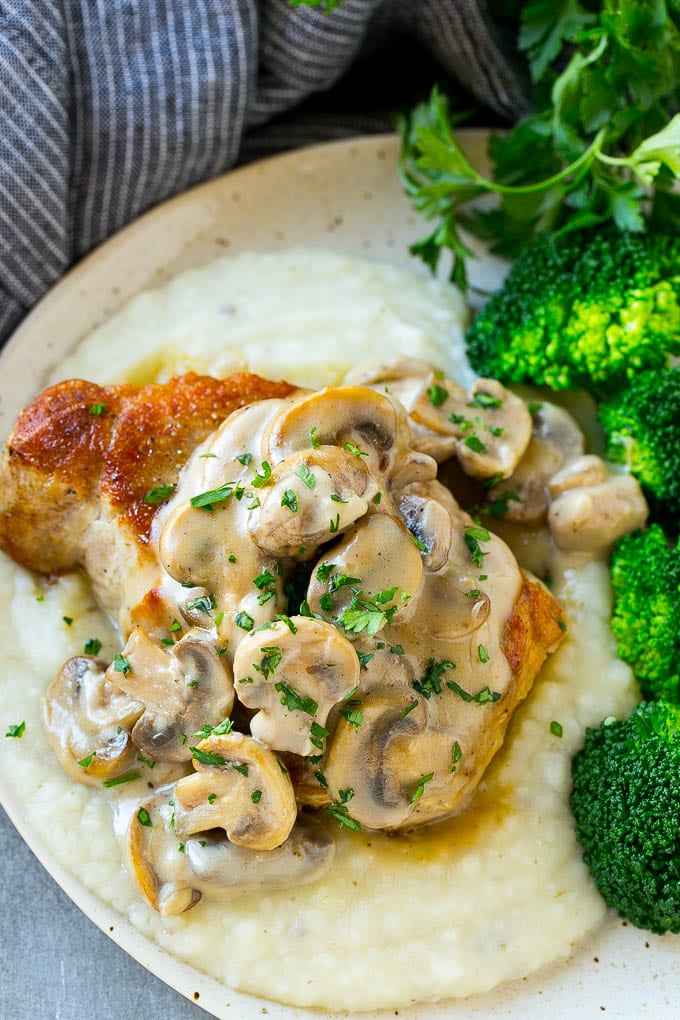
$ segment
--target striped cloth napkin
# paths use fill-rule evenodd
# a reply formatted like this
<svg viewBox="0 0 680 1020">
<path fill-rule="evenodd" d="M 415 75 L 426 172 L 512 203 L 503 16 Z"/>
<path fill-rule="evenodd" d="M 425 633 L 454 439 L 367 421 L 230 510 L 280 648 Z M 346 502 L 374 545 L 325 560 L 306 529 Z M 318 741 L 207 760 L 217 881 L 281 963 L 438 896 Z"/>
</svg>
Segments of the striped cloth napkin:
<svg viewBox="0 0 680 1020">
<path fill-rule="evenodd" d="M 22 317 L 73 262 L 149 207 L 254 155 L 388 124 L 319 116 L 296 121 L 284 117 L 312 95 L 330 90 L 357 60 L 364 60 L 395 37 L 410 37 L 432 55 L 432 80 L 443 73 L 455 76 L 467 92 L 507 120 L 526 110 L 524 83 L 501 44 L 483 0 L 345 0 L 328 15 L 319 7 L 291 5 L 291 0 L 10 0 L 0 5 L 0 95 L 3 128 L 0 140 L 0 344 Z"/>
</svg>

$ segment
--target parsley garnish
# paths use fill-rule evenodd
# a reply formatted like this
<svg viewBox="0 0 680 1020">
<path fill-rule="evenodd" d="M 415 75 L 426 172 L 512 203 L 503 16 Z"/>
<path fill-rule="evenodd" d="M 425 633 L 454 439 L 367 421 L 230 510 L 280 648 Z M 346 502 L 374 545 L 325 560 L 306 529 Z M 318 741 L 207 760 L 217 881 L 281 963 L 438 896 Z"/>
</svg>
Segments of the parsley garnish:
<svg viewBox="0 0 680 1020">
<path fill-rule="evenodd" d="M 242 454 L 236 455 L 235 460 L 239 462 L 242 466 L 247 466 L 251 463 L 252 459 L 252 455 L 249 451 Z"/>
<path fill-rule="evenodd" d="M 207 613 L 215 609 L 217 604 L 215 595 L 213 593 L 197 597 L 186 602 L 186 606 L 187 610 L 196 610 Z"/>
<path fill-rule="evenodd" d="M 454 663 L 448 660 L 437 660 L 431 658 L 427 661 L 425 673 L 422 678 L 413 681 L 412 686 L 428 700 L 434 695 L 439 695 L 442 691 L 442 680 L 444 673 L 456 668 Z"/>
<path fill-rule="evenodd" d="M 485 453 L 486 447 L 475 434 L 470 434 L 464 441 L 464 445 L 471 449 L 473 452 L 480 453 Z"/>
<path fill-rule="evenodd" d="M 491 536 L 487 530 L 478 526 L 465 526 L 464 539 L 470 552 L 473 563 L 478 567 L 482 567 L 484 556 L 488 554 L 480 548 L 479 542 L 488 542 Z"/>
<path fill-rule="evenodd" d="M 175 484 L 166 484 L 150 490 L 143 496 L 143 501 L 149 504 L 158 505 L 162 503 L 170 497 L 175 491 Z"/>
<path fill-rule="evenodd" d="M 254 488 L 261 488 L 268 482 L 271 477 L 272 471 L 271 467 L 268 461 L 264 460 L 261 465 L 262 469 L 262 473 L 256 471 L 251 483 Z"/>
<path fill-rule="evenodd" d="M 440 407 L 446 401 L 449 396 L 448 390 L 436 383 L 432 383 L 427 390 L 428 397 L 431 404 L 436 407 Z"/>
<path fill-rule="evenodd" d="M 314 721 L 313 721 L 310 728 L 310 741 L 314 747 L 323 751 L 324 747 L 323 741 L 330 735 L 329 731 Z"/>
<path fill-rule="evenodd" d="M 298 466 L 295 473 L 302 481 L 308 489 L 312 490 L 317 482 L 314 474 L 310 470 L 306 464 L 303 463 Z"/>
<path fill-rule="evenodd" d="M 339 800 L 328 807 L 327 810 L 330 815 L 337 820 L 340 825 L 348 828 L 353 831 L 361 831 L 361 825 L 356 819 L 352 818 L 347 807 L 347 803 L 354 797 L 354 790 L 350 788 L 346 790 L 339 790 Z"/>
<path fill-rule="evenodd" d="M 25 721 L 23 721 L 19 724 L 10 724 L 6 733 L 5 732 L 5 737 L 12 738 L 21 738 L 25 732 L 26 726 Z"/>
<path fill-rule="evenodd" d="M 149 813 L 147 809 L 141 806 L 137 813 L 137 819 L 140 825 L 147 827 L 152 827 L 152 821 Z"/>
<path fill-rule="evenodd" d="M 329 521 L 329 532 L 332 534 L 338 533 L 339 529 L 340 516 L 338 512 L 334 520 L 332 517 Z"/>
<path fill-rule="evenodd" d="M 413 699 L 413 701 L 401 712 L 400 718 L 402 719 L 408 716 L 413 710 L 417 708 L 419 703 L 417 699 Z"/>
<path fill-rule="evenodd" d="M 300 711 L 311 716 L 315 715 L 319 707 L 317 702 L 310 697 L 303 697 L 284 682 L 279 682 L 275 684 L 275 689 L 281 694 L 280 703 L 286 707 L 289 712 L 296 711 Z"/>
<path fill-rule="evenodd" d="M 447 687 L 468 703 L 476 703 L 480 705 L 497 702 L 500 698 L 502 694 L 490 690 L 488 686 L 482 689 L 481 691 L 474 695 L 465 690 L 456 683 L 452 681 L 447 681 Z"/>
<path fill-rule="evenodd" d="M 361 701 L 356 698 L 346 702 L 345 706 L 339 709 L 339 713 L 353 729 L 356 733 L 363 722 L 363 714 L 361 710 Z"/>
<path fill-rule="evenodd" d="M 244 611 L 239 611 L 235 616 L 234 621 L 235 625 L 240 628 L 247 631 L 252 631 L 254 624 L 254 618 Z"/>
<path fill-rule="evenodd" d="M 335 568 L 335 564 L 326 561 L 317 568 L 316 575 L 317 579 L 321 582 L 327 581 L 330 575 Z"/>
<path fill-rule="evenodd" d="M 559 738 L 563 737 L 563 726 L 557 721 L 552 720 L 550 724 L 550 733 L 555 736 Z"/>
<path fill-rule="evenodd" d="M 367 457 L 368 453 L 362 450 L 354 444 L 347 441 L 343 443 L 344 448 L 345 448 L 355 456 L 360 457 L 362 456 Z"/>
<path fill-rule="evenodd" d="M 89 409 L 89 414 L 93 416 L 100 416 L 105 413 L 107 409 L 105 404 L 101 403 L 96 403 L 91 405 Z"/>
<path fill-rule="evenodd" d="M 266 646 L 261 648 L 262 656 L 259 664 L 253 663 L 253 668 L 258 672 L 267 680 L 273 674 L 281 661 L 282 655 L 281 650 L 276 646 Z"/>
<path fill-rule="evenodd" d="M 125 676 L 128 676 L 132 670 L 132 666 L 129 660 L 121 654 L 118 653 L 114 656 L 112 665 L 115 671 L 121 673 Z"/>
<path fill-rule="evenodd" d="M 283 494 L 280 505 L 283 507 L 287 507 L 292 513 L 297 513 L 299 509 L 298 499 L 296 493 L 291 489 L 286 489 Z"/>
<path fill-rule="evenodd" d="M 500 408 L 503 404 L 503 400 L 481 391 L 475 394 L 469 404 L 469 406 L 477 406 L 481 408 Z"/>
<path fill-rule="evenodd" d="M 194 759 L 204 765 L 225 766 L 227 763 L 223 757 L 215 753 L 207 752 L 201 750 L 194 746 L 190 746 L 190 750 Z"/>
<path fill-rule="evenodd" d="M 490 661 L 490 656 L 486 648 L 483 644 L 478 644 L 478 655 L 480 663 L 485 664 Z"/>
<path fill-rule="evenodd" d="M 297 632 L 297 627 L 290 618 L 290 617 L 284 614 L 280 614 L 276 616 L 276 620 L 284 623 L 288 628 L 294 636 Z"/>
<path fill-rule="evenodd" d="M 511 490 L 504 493 L 495 499 L 488 505 L 486 509 L 489 514 L 498 517 L 502 517 L 506 515 L 508 511 L 508 505 L 510 501 L 521 502 L 521 498 L 516 491 Z"/>
<path fill-rule="evenodd" d="M 228 483 L 216 489 L 206 491 L 191 498 L 190 503 L 191 507 L 196 508 L 201 508 L 205 510 L 211 511 L 214 505 L 228 500 L 234 492 L 234 487 L 233 483 Z"/>
<path fill-rule="evenodd" d="M 460 759 L 462 755 L 462 752 L 458 741 L 455 741 L 452 750 L 451 763 L 450 773 L 454 773 L 457 768 L 457 764 Z"/>
<path fill-rule="evenodd" d="M 102 783 L 103 787 L 110 788 L 128 783 L 140 778 L 140 773 L 137 771 L 107 780 Z"/>
<path fill-rule="evenodd" d="M 81 760 L 78 760 L 77 764 L 82 768 L 87 769 L 92 763 L 96 756 L 96 752 L 92 752 Z"/>
<path fill-rule="evenodd" d="M 425 785 L 434 778 L 434 772 L 421 776 L 409 801 L 413 803 L 420 799 L 423 795 Z"/>
<path fill-rule="evenodd" d="M 258 804 L 260 803 L 262 796 L 262 792 L 260 789 L 256 789 L 251 792 L 251 799 L 253 803 Z"/>
<path fill-rule="evenodd" d="M 394 606 L 384 609 L 384 604 L 393 599 L 398 587 L 386 589 L 381 592 L 372 600 L 361 597 L 363 593 L 355 590 L 349 606 L 345 608 L 338 618 L 338 622 L 346 631 L 357 634 L 365 631 L 367 636 L 374 636 L 383 626 L 390 625 L 398 607 Z"/>
</svg>

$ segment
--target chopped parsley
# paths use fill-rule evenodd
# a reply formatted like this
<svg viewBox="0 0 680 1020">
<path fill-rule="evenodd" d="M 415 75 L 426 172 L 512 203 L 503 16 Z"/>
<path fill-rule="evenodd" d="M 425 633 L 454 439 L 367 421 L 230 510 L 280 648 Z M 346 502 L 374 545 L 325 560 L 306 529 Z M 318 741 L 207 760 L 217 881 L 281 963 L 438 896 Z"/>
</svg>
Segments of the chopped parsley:
<svg viewBox="0 0 680 1020">
<path fill-rule="evenodd" d="M 361 824 L 349 814 L 349 810 L 347 804 L 354 796 L 354 789 L 339 790 L 339 800 L 331 805 L 327 808 L 328 813 L 342 826 L 346 827 L 353 831 L 361 831 Z"/>
<path fill-rule="evenodd" d="M 465 438 L 464 445 L 474 452 L 479 453 L 485 453 L 486 447 L 482 441 L 473 433 Z"/>
<path fill-rule="evenodd" d="M 357 655 L 360 665 L 360 669 L 365 668 L 370 661 L 374 658 L 374 653 L 363 653 L 357 649 Z"/>
<path fill-rule="evenodd" d="M 479 598 L 481 594 L 481 589 L 470 589 L 465 592 L 465 597 L 472 600 L 475 600 Z"/>
<path fill-rule="evenodd" d="M 332 534 L 338 533 L 339 529 L 340 516 L 338 512 L 334 520 L 332 517 L 329 521 L 329 532 Z"/>
<path fill-rule="evenodd" d="M 555 736 L 559 738 L 563 737 L 563 728 L 562 724 L 557 721 L 553 720 L 550 724 L 550 733 Z"/>
<path fill-rule="evenodd" d="M 503 403 L 502 399 L 495 397 L 490 394 L 480 391 L 473 396 L 468 406 L 476 406 L 482 408 L 498 408 L 502 407 Z"/>
<path fill-rule="evenodd" d="M 100 416 L 106 412 L 107 408 L 105 404 L 101 403 L 96 403 L 91 405 L 89 409 L 89 414 L 93 416 Z"/>
<path fill-rule="evenodd" d="M 25 732 L 26 726 L 25 721 L 20 722 L 22 723 L 16 724 L 10 724 L 6 733 L 5 732 L 5 737 L 12 738 L 21 738 Z"/>
<path fill-rule="evenodd" d="M 279 614 L 276 616 L 276 620 L 284 623 L 288 628 L 294 636 L 297 632 L 297 627 L 290 618 L 290 617 L 284 614 Z"/>
<path fill-rule="evenodd" d="M 247 631 L 251 631 L 254 626 L 254 618 L 244 611 L 239 611 L 235 616 L 234 621 L 235 625 L 240 628 Z"/>
<path fill-rule="evenodd" d="M 282 651 L 276 646 L 266 646 L 261 648 L 262 656 L 259 664 L 253 663 L 253 668 L 263 676 L 266 680 L 275 672 L 282 658 Z"/>
<path fill-rule="evenodd" d="M 166 484 L 150 490 L 143 496 L 143 501 L 148 504 L 159 505 L 169 498 L 174 492 L 176 488 L 174 484 Z"/>
<path fill-rule="evenodd" d="M 312 448 L 318 449 L 320 444 L 316 437 L 317 431 L 317 427 L 315 426 L 310 429 L 310 440 Z"/>
<path fill-rule="evenodd" d="M 272 471 L 271 466 L 268 461 L 264 460 L 261 466 L 262 470 L 260 474 L 257 469 L 251 483 L 254 488 L 261 488 L 268 482 L 271 477 Z"/>
<path fill-rule="evenodd" d="M 223 766 L 228 764 L 222 756 L 215 753 L 205 752 L 194 746 L 190 746 L 190 750 L 194 759 L 204 765 Z"/>
<path fill-rule="evenodd" d="M 137 819 L 140 825 L 147 827 L 152 827 L 153 824 L 149 813 L 147 809 L 141 806 L 137 813 Z"/>
<path fill-rule="evenodd" d="M 128 676 L 132 670 L 132 666 L 129 660 L 121 654 L 118 653 L 114 656 L 112 665 L 115 671 L 121 673 L 125 676 Z"/>
<path fill-rule="evenodd" d="M 482 567 L 484 556 L 488 554 L 481 549 L 479 542 L 488 542 L 491 536 L 487 529 L 474 525 L 465 526 L 464 539 L 467 547 L 470 552 L 473 563 L 478 567 Z"/>
<path fill-rule="evenodd" d="M 251 792 L 251 799 L 253 803 L 258 804 L 260 803 L 262 796 L 262 792 L 260 789 L 256 789 Z"/>
<path fill-rule="evenodd" d="M 434 778 L 434 772 L 421 776 L 410 798 L 410 802 L 413 803 L 420 799 L 423 795 L 425 785 Z"/>
<path fill-rule="evenodd" d="M 190 503 L 191 507 L 211 511 L 214 505 L 225 502 L 230 498 L 234 491 L 234 483 L 228 483 L 216 489 L 206 491 L 195 496 L 190 499 Z"/>
<path fill-rule="evenodd" d="M 286 489 L 283 494 L 280 505 L 289 509 L 293 513 L 297 513 L 299 509 L 299 505 L 297 496 L 294 490 L 290 489 Z"/>
<path fill-rule="evenodd" d="M 96 756 L 96 752 L 92 752 L 81 760 L 78 760 L 77 764 L 82 768 L 87 769 L 92 763 Z"/>
<path fill-rule="evenodd" d="M 459 742 L 455 740 L 452 750 L 451 763 L 450 773 L 454 773 L 457 769 L 457 764 L 460 760 L 462 753 Z"/>
<path fill-rule="evenodd" d="M 239 462 L 242 466 L 247 466 L 251 463 L 252 459 L 252 455 L 249 451 L 242 454 L 236 455 L 235 460 Z"/>
<path fill-rule="evenodd" d="M 263 567 L 259 575 L 252 579 L 252 582 L 259 591 L 277 583 L 277 578 L 265 567 Z"/>
<path fill-rule="evenodd" d="M 448 392 L 444 387 L 434 382 L 428 389 L 427 392 L 430 403 L 435 407 L 440 407 L 446 401 L 449 396 Z"/>
<path fill-rule="evenodd" d="M 390 625 L 398 607 L 394 606 L 384 609 L 385 603 L 393 599 L 399 586 L 395 586 L 390 589 L 384 589 L 372 600 L 360 597 L 364 594 L 360 591 L 354 591 L 349 607 L 345 608 L 338 618 L 338 622 L 346 631 L 357 634 L 365 631 L 367 636 L 374 636 L 383 626 Z"/>
<path fill-rule="evenodd" d="M 212 792 L 207 796 L 208 803 L 212 805 L 216 800 L 217 798 L 217 794 L 213 792 Z"/>
<path fill-rule="evenodd" d="M 73 623 L 73 618 L 68 616 L 63 616 L 62 618 L 64 623 L 68 626 L 71 626 Z"/>
<path fill-rule="evenodd" d="M 500 692 L 491 691 L 488 686 L 483 689 L 474 695 L 464 689 L 459 685 L 452 681 L 447 681 L 447 687 L 466 702 L 471 703 L 473 702 L 481 705 L 496 702 L 501 698 Z"/>
<path fill-rule="evenodd" d="M 368 453 L 362 450 L 354 444 L 347 441 L 343 443 L 344 448 L 357 457 L 361 457 L 362 456 L 367 457 Z"/>
<path fill-rule="evenodd" d="M 487 649 L 483 644 L 478 644 L 478 655 L 480 663 L 485 664 L 490 661 L 490 656 Z"/>
<path fill-rule="evenodd" d="M 323 741 L 330 735 L 329 731 L 314 721 L 313 721 L 310 728 L 310 741 L 314 747 L 323 751 L 324 747 Z"/>
<path fill-rule="evenodd" d="M 497 517 L 503 517 L 508 513 L 509 501 L 521 502 L 521 498 L 516 491 L 511 490 L 503 493 L 495 499 L 486 507 L 486 511 L 490 514 Z"/>
<path fill-rule="evenodd" d="M 316 477 L 310 470 L 306 464 L 303 463 L 298 466 L 295 473 L 302 481 L 309 490 L 311 490 L 315 487 L 316 481 Z"/>
<path fill-rule="evenodd" d="M 84 645 L 84 654 L 87 655 L 97 656 L 101 650 L 102 646 L 102 642 L 96 637 L 87 640 Z"/>
<path fill-rule="evenodd" d="M 279 682 L 274 685 L 276 690 L 281 695 L 280 702 L 289 712 L 296 711 L 300 711 L 311 716 L 315 715 L 319 707 L 317 702 L 310 697 L 303 697 L 287 684 L 284 682 Z"/>
<path fill-rule="evenodd" d="M 238 772 L 245 777 L 248 777 L 249 773 L 249 766 L 246 764 L 240 764 L 232 763 L 233 769 Z"/>
<path fill-rule="evenodd" d="M 326 561 L 317 568 L 316 577 L 320 582 L 326 582 L 335 568 L 335 564 Z"/>
<path fill-rule="evenodd" d="M 217 604 L 216 597 L 213 593 L 207 595 L 203 595 L 187 601 L 186 606 L 186 610 L 197 610 L 206 614 L 215 609 Z"/>
<path fill-rule="evenodd" d="M 134 772 L 107 780 L 102 783 L 103 787 L 110 788 L 125 784 L 140 778 L 139 770 Z"/>
<path fill-rule="evenodd" d="M 400 719 L 406 718 L 413 710 L 417 708 L 419 703 L 417 699 L 413 699 L 411 703 L 404 709 L 400 715 Z"/>
<path fill-rule="evenodd" d="M 437 660 L 430 658 L 426 664 L 425 674 L 419 679 L 414 680 L 412 684 L 413 688 L 421 694 L 428 700 L 434 695 L 439 695 L 442 691 L 442 680 L 444 673 L 456 668 L 454 663 L 448 660 Z"/>
<path fill-rule="evenodd" d="M 356 733 L 362 723 L 364 718 L 361 709 L 361 701 L 358 699 L 353 699 L 345 703 L 347 704 L 339 709 L 339 713 L 352 728 Z"/>
</svg>

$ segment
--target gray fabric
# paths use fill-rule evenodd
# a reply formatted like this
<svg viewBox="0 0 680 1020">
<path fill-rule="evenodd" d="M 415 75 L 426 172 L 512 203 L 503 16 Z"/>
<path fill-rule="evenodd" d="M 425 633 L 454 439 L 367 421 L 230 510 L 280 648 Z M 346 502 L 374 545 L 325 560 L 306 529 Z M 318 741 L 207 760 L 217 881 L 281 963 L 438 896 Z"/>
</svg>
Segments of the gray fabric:
<svg viewBox="0 0 680 1020">
<path fill-rule="evenodd" d="M 333 87 L 356 59 L 376 50 L 388 37 L 406 33 L 433 54 L 433 76 L 448 71 L 488 108 L 510 118 L 526 109 L 522 79 L 512 68 L 490 23 L 483 0 L 345 0 L 332 14 L 278 0 L 6 0 L 0 3 L 0 107 L 3 129 L 0 138 L 0 341 L 69 265 L 140 213 L 169 196 L 233 166 L 239 160 L 244 134 L 295 108 L 308 97 Z M 314 128 L 307 120 L 303 129 L 278 125 L 271 138 L 260 132 L 262 152 L 338 135 L 338 128 L 319 120 Z M 257 146 L 249 146 L 247 156 L 257 155 Z"/>
</svg>

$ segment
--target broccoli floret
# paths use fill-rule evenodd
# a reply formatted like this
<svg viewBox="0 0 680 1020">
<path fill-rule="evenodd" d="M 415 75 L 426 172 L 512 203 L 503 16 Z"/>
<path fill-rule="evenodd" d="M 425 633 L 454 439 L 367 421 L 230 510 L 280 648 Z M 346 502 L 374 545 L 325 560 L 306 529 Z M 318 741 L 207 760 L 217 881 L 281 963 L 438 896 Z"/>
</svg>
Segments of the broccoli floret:
<svg viewBox="0 0 680 1020">
<path fill-rule="evenodd" d="M 668 233 L 640 234 L 608 228 L 570 233 L 542 240 L 526 250 L 516 262 L 505 283 L 482 310 L 467 333 L 468 356 L 478 373 L 509 383 L 545 384 L 556 390 L 584 388 L 598 397 L 618 391 L 642 370 L 667 366 L 669 355 L 680 354 L 680 235 Z"/>
<path fill-rule="evenodd" d="M 611 560 L 611 575 L 615 599 L 611 628 L 617 640 L 619 656 L 631 666 L 639 683 L 644 697 L 650 700 L 665 699 L 680 704 L 680 550 L 671 548 L 661 527 L 655 524 L 645 532 L 624 537 L 615 544 Z"/>
<path fill-rule="evenodd" d="M 659 507 L 676 515 L 680 513 L 680 369 L 643 372 L 632 381 L 629 387 L 600 406 L 599 416 L 607 441 L 607 455 L 613 461 L 627 464 L 632 474 L 636 476 L 651 499 Z"/>
<path fill-rule="evenodd" d="M 605 901 L 636 926 L 661 934 L 670 931 L 680 933 L 680 769 L 680 707 L 663 702 L 642 702 L 626 721 L 605 721 L 599 729 L 588 731 L 583 749 L 574 757 L 571 805 L 576 821 L 576 834 L 584 849 L 584 859 Z"/>
</svg>

